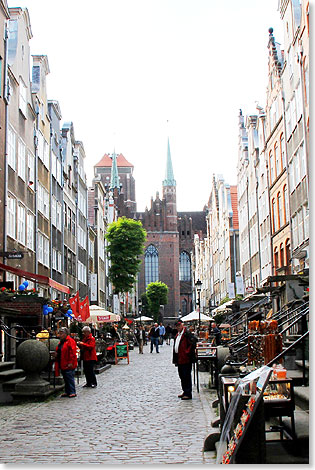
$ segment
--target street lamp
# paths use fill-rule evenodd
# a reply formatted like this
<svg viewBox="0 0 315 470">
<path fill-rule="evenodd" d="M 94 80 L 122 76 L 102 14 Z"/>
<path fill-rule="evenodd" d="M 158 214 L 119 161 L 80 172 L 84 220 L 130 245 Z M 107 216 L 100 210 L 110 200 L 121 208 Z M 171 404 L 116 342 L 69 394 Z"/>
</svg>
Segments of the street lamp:
<svg viewBox="0 0 315 470">
<path fill-rule="evenodd" d="M 140 326 L 141 324 L 141 318 L 142 308 L 141 310 L 142 305 L 142 301 L 140 298 L 138 301 L 138 310 L 140 321 Z"/>
<path fill-rule="evenodd" d="M 201 317 L 200 296 L 201 291 L 202 283 L 199 278 L 195 283 L 196 288 L 198 293 L 198 297 L 199 313 L 199 333 L 200 335 L 201 325 Z"/>
</svg>

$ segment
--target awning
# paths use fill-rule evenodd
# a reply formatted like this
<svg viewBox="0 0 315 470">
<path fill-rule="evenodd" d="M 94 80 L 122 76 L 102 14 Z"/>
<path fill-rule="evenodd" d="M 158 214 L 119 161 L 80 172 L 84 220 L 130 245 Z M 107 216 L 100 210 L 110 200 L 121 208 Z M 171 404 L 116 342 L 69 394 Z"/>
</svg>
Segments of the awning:
<svg viewBox="0 0 315 470">
<path fill-rule="evenodd" d="M 46 285 L 51 287 L 61 292 L 65 293 L 70 294 L 70 288 L 46 276 L 28 272 L 11 266 L 0 263 L 0 268 L 1 270 L 10 272 L 16 275 L 40 284 Z"/>
</svg>

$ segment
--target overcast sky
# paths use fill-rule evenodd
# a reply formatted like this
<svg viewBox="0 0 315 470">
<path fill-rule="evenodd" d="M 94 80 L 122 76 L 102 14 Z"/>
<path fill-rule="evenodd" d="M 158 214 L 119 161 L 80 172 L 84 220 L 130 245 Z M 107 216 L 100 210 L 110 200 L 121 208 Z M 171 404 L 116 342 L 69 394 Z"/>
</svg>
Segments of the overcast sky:
<svg viewBox="0 0 315 470">
<path fill-rule="evenodd" d="M 266 96 L 268 50 L 268 28 L 273 27 L 276 40 L 281 43 L 283 35 L 277 0 L 92 0 L 88 1 L 78 0 L 8 0 L 9 7 L 28 7 L 32 30 L 31 53 L 47 55 L 50 68 L 48 79 L 48 99 L 59 101 L 63 122 L 73 121 L 76 140 L 82 141 L 86 152 L 86 169 L 89 185 L 93 176 L 93 167 L 105 153 L 122 153 L 134 166 L 138 210 L 143 211 L 157 191 L 162 192 L 162 181 L 165 176 L 167 149 L 167 138 L 169 135 L 174 174 L 177 183 L 177 206 L 179 211 L 201 210 L 209 197 L 212 174 L 222 174 L 227 184 L 236 184 L 236 170 L 238 150 L 238 114 L 241 107 L 244 115 L 256 113 L 256 101 L 264 107 Z"/>
</svg>

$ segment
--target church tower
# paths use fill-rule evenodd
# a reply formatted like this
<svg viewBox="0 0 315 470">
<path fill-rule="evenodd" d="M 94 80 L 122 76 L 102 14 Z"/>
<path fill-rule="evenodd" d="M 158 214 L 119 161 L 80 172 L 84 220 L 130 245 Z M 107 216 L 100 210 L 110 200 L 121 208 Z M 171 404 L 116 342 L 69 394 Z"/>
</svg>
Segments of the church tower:
<svg viewBox="0 0 315 470">
<path fill-rule="evenodd" d="M 176 182 L 174 178 L 173 168 L 172 164 L 169 139 L 168 137 L 167 160 L 166 169 L 166 173 L 165 178 L 163 182 L 163 199 L 165 202 L 166 209 L 165 220 L 165 231 L 177 231 L 177 218 L 176 195 Z"/>
</svg>

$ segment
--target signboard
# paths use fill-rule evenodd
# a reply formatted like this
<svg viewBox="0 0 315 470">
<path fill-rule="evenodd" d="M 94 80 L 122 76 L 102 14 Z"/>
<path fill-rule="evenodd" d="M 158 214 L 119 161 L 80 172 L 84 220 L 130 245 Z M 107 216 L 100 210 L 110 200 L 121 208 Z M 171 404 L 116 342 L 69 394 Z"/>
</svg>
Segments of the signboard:
<svg viewBox="0 0 315 470">
<path fill-rule="evenodd" d="M 117 294 L 114 294 L 113 297 L 113 310 L 115 314 L 119 314 L 120 312 L 119 298 Z"/>
<path fill-rule="evenodd" d="M 97 316 L 97 321 L 100 322 L 109 322 L 110 320 L 110 315 L 105 315 L 107 316 Z"/>
<path fill-rule="evenodd" d="M 232 283 L 228 283 L 228 296 L 230 299 L 234 299 L 235 297 L 235 287 L 233 281 Z"/>
<path fill-rule="evenodd" d="M 91 274 L 90 277 L 90 300 L 93 301 L 97 301 L 97 274 Z"/>
<path fill-rule="evenodd" d="M 244 288 L 243 277 L 241 276 L 236 276 L 236 294 L 239 294 L 244 295 Z"/>
<path fill-rule="evenodd" d="M 115 351 L 115 364 L 117 364 L 119 359 L 127 359 L 129 365 L 129 349 L 128 342 L 118 342 L 120 343 L 115 343 L 114 347 Z"/>
<path fill-rule="evenodd" d="M 22 259 L 24 257 L 24 253 L 22 252 L 0 252 L 0 257 L 2 257 L 10 259 Z"/>
</svg>

